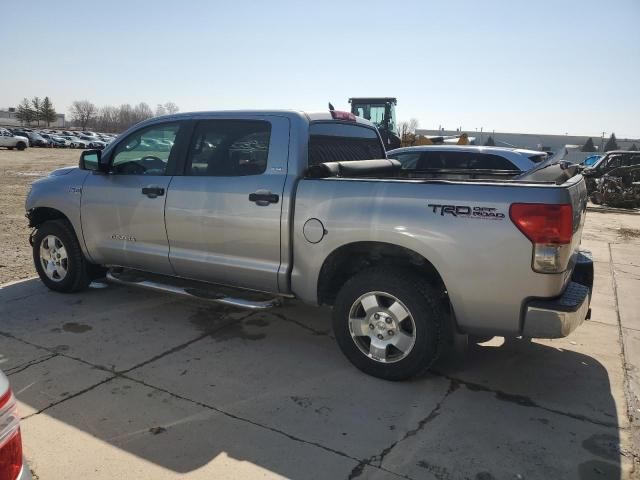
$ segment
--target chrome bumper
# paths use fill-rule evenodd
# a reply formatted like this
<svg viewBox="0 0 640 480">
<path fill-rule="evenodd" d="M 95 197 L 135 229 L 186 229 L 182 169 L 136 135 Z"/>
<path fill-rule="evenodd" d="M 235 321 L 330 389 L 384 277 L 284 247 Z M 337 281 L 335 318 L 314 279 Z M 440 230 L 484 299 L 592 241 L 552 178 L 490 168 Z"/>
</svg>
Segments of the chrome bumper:
<svg viewBox="0 0 640 480">
<path fill-rule="evenodd" d="M 570 282 L 561 296 L 553 299 L 532 299 L 525 306 L 524 320 L 522 336 L 530 338 L 561 338 L 567 336 L 580 325 L 590 314 L 589 308 L 593 283 L 593 263 L 590 252 L 580 252 Z"/>
</svg>

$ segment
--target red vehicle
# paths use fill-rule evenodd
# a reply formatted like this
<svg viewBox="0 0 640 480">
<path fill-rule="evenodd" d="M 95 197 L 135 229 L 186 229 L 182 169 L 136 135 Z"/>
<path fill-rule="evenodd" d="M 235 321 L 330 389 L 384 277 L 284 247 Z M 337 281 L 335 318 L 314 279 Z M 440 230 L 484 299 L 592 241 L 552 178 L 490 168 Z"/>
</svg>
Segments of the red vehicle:
<svg viewBox="0 0 640 480">
<path fill-rule="evenodd" d="M 7 377 L 0 370 L 0 480 L 30 480 L 32 477 L 28 466 L 24 460 L 22 450 L 22 444 L 16 400 L 10 387 Z"/>
</svg>

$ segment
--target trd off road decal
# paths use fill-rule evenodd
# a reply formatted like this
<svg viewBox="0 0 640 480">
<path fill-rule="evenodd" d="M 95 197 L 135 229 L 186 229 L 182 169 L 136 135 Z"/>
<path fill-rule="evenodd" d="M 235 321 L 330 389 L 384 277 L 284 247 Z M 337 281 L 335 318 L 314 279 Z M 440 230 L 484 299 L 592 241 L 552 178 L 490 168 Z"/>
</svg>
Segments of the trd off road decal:
<svg viewBox="0 0 640 480">
<path fill-rule="evenodd" d="M 491 219 L 496 220 L 505 218 L 505 214 L 497 211 L 497 208 L 474 206 L 428 204 L 434 214 L 438 214 L 442 216 L 447 215 L 451 215 L 457 217 L 483 219 Z"/>
</svg>

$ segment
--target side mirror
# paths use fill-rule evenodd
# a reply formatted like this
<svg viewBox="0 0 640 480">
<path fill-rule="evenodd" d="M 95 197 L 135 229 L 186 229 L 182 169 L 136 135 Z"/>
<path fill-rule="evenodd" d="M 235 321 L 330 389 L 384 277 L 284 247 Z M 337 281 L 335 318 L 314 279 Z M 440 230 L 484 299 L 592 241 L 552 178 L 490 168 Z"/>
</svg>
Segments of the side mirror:
<svg viewBox="0 0 640 480">
<path fill-rule="evenodd" d="M 79 168 L 83 170 L 93 171 L 105 173 L 108 173 L 109 169 L 109 164 L 103 160 L 101 150 L 86 150 L 81 153 Z"/>
</svg>

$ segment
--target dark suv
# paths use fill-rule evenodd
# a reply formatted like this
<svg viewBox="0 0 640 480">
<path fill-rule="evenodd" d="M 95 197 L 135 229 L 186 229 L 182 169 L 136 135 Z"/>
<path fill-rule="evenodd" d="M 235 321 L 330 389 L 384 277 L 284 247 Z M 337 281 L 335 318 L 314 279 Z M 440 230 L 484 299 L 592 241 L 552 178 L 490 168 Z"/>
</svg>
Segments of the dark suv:
<svg viewBox="0 0 640 480">
<path fill-rule="evenodd" d="M 621 167 L 640 165 L 640 151 L 628 151 L 616 150 L 607 152 L 596 164 L 591 167 L 584 168 L 582 173 L 586 181 L 588 192 L 590 195 L 596 188 L 596 180 L 614 169 Z"/>
</svg>

